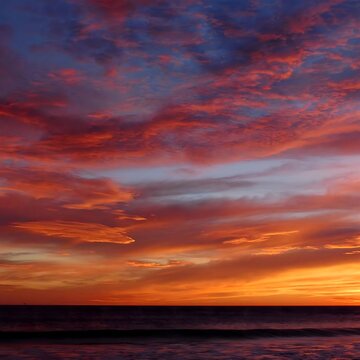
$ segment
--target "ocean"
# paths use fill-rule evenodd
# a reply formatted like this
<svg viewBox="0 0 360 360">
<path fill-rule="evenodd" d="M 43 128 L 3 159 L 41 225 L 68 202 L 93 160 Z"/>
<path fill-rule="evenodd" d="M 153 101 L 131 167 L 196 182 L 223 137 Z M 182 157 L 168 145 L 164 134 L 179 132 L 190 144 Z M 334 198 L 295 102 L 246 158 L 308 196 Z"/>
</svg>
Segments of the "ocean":
<svg viewBox="0 0 360 360">
<path fill-rule="evenodd" d="M 256 360 L 291 359 L 360 359 L 360 307 L 243 307 L 143 306 L 0 306 L 0 359 L 184 359 L 252 359 Z"/>
</svg>

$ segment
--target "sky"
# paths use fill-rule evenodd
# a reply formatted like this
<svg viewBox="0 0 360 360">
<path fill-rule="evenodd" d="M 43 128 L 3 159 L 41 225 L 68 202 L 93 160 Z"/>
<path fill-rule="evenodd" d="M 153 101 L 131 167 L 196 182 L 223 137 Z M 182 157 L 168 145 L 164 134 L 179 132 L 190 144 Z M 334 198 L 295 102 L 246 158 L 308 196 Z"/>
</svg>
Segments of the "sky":
<svg viewBox="0 0 360 360">
<path fill-rule="evenodd" d="M 267 305 L 360 305 L 360 61 L 360 3 L 356 0 L 50 0 L 13 0 L 0 3 L 0 304 Z"/>
</svg>

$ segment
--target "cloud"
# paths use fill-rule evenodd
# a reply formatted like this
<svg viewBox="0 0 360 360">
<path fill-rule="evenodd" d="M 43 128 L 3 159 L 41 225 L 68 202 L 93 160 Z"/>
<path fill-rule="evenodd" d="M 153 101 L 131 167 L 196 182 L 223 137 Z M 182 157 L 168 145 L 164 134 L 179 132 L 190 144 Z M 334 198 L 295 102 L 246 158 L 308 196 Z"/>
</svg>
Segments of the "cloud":
<svg viewBox="0 0 360 360">
<path fill-rule="evenodd" d="M 0 31 L 0 178 L 0 260 L 7 270 L 0 275 L 5 295 L 0 301 L 16 302 L 20 298 L 63 303 L 195 303 L 242 303 L 314 301 L 328 303 L 348 296 L 354 290 L 351 281 L 360 273 L 356 265 L 360 232 L 358 221 L 359 110 L 358 106 L 359 8 L 353 0 L 342 0 L 290 2 L 240 1 L 57 0 L 20 6 L 11 2 L 3 3 Z M 337 291 L 332 284 L 345 284 Z M 318 288 L 318 299 L 311 291 Z"/>
<path fill-rule="evenodd" d="M 59 173 L 55 171 L 50 171 L 39 168 L 17 168 L 3 167 L 0 171 L 0 177 L 4 181 L 0 187 L 0 191 L 7 192 L 12 191 L 26 194 L 37 199 L 53 199 L 64 207 L 71 209 L 98 209 L 107 208 L 116 203 L 125 203 L 133 199 L 133 195 L 130 189 L 123 188 L 111 180 L 103 178 L 91 179 L 78 176 L 68 173 Z"/>
<path fill-rule="evenodd" d="M 186 195 L 208 193 L 235 190 L 238 188 L 247 188 L 252 186 L 254 182 L 235 176 L 233 177 L 203 179 L 175 181 L 166 181 L 142 184 L 141 183 L 136 185 L 137 191 L 140 195 L 142 199 L 149 197 L 163 197 L 181 195 Z"/>
<path fill-rule="evenodd" d="M 133 1 L 127 0 L 122 0 L 118 1 L 114 0 L 91 0 L 87 2 L 94 6 L 108 16 L 113 17 L 117 20 L 127 16 L 141 6 L 155 4 L 148 0 L 137 0 Z M 160 1 L 156 2 L 160 4 Z"/>
<path fill-rule="evenodd" d="M 169 260 L 165 263 L 157 262 L 146 261 L 136 260 L 131 260 L 126 262 L 129 266 L 137 268 L 154 269 L 169 268 L 179 266 L 183 266 L 188 264 L 188 262 L 179 260 Z"/>
<path fill-rule="evenodd" d="M 125 234 L 126 233 L 126 229 L 119 227 L 111 227 L 100 224 L 75 222 L 53 221 L 30 221 L 32 222 L 17 223 L 13 224 L 13 227 L 26 231 L 53 237 L 67 238 L 82 242 L 92 242 L 124 244 L 129 244 L 135 241 L 135 240 Z"/>
<path fill-rule="evenodd" d="M 248 243 L 257 242 L 261 242 L 266 241 L 270 238 L 274 236 L 284 236 L 298 233 L 300 231 L 296 230 L 292 230 L 290 231 L 282 231 L 267 233 L 262 234 L 259 238 L 251 239 L 249 239 L 245 237 L 234 239 L 228 240 L 226 240 L 222 243 L 226 244 L 229 244 L 234 245 Z"/>
</svg>

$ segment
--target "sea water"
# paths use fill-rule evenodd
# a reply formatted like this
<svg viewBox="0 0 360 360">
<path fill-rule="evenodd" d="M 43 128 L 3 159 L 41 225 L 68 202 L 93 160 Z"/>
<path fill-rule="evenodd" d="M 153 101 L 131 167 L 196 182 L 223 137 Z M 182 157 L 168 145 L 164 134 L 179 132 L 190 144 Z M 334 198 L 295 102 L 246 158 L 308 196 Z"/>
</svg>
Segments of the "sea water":
<svg viewBox="0 0 360 360">
<path fill-rule="evenodd" d="M 0 311 L 0 359 L 185 359 L 253 359 L 257 360 L 286 359 L 360 359 L 360 307 L 183 307 L 103 306 L 1 306 Z"/>
</svg>

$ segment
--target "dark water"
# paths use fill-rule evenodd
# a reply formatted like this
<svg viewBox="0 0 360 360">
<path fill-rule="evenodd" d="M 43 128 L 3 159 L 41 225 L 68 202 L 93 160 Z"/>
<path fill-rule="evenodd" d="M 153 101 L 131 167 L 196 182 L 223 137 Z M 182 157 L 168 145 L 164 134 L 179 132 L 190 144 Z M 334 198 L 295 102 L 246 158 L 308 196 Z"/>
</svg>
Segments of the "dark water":
<svg viewBox="0 0 360 360">
<path fill-rule="evenodd" d="M 0 359 L 203 359 L 353 359 L 360 359 L 360 307 L 165 307 L 59 306 L 1 306 L 0 311 Z"/>
</svg>

